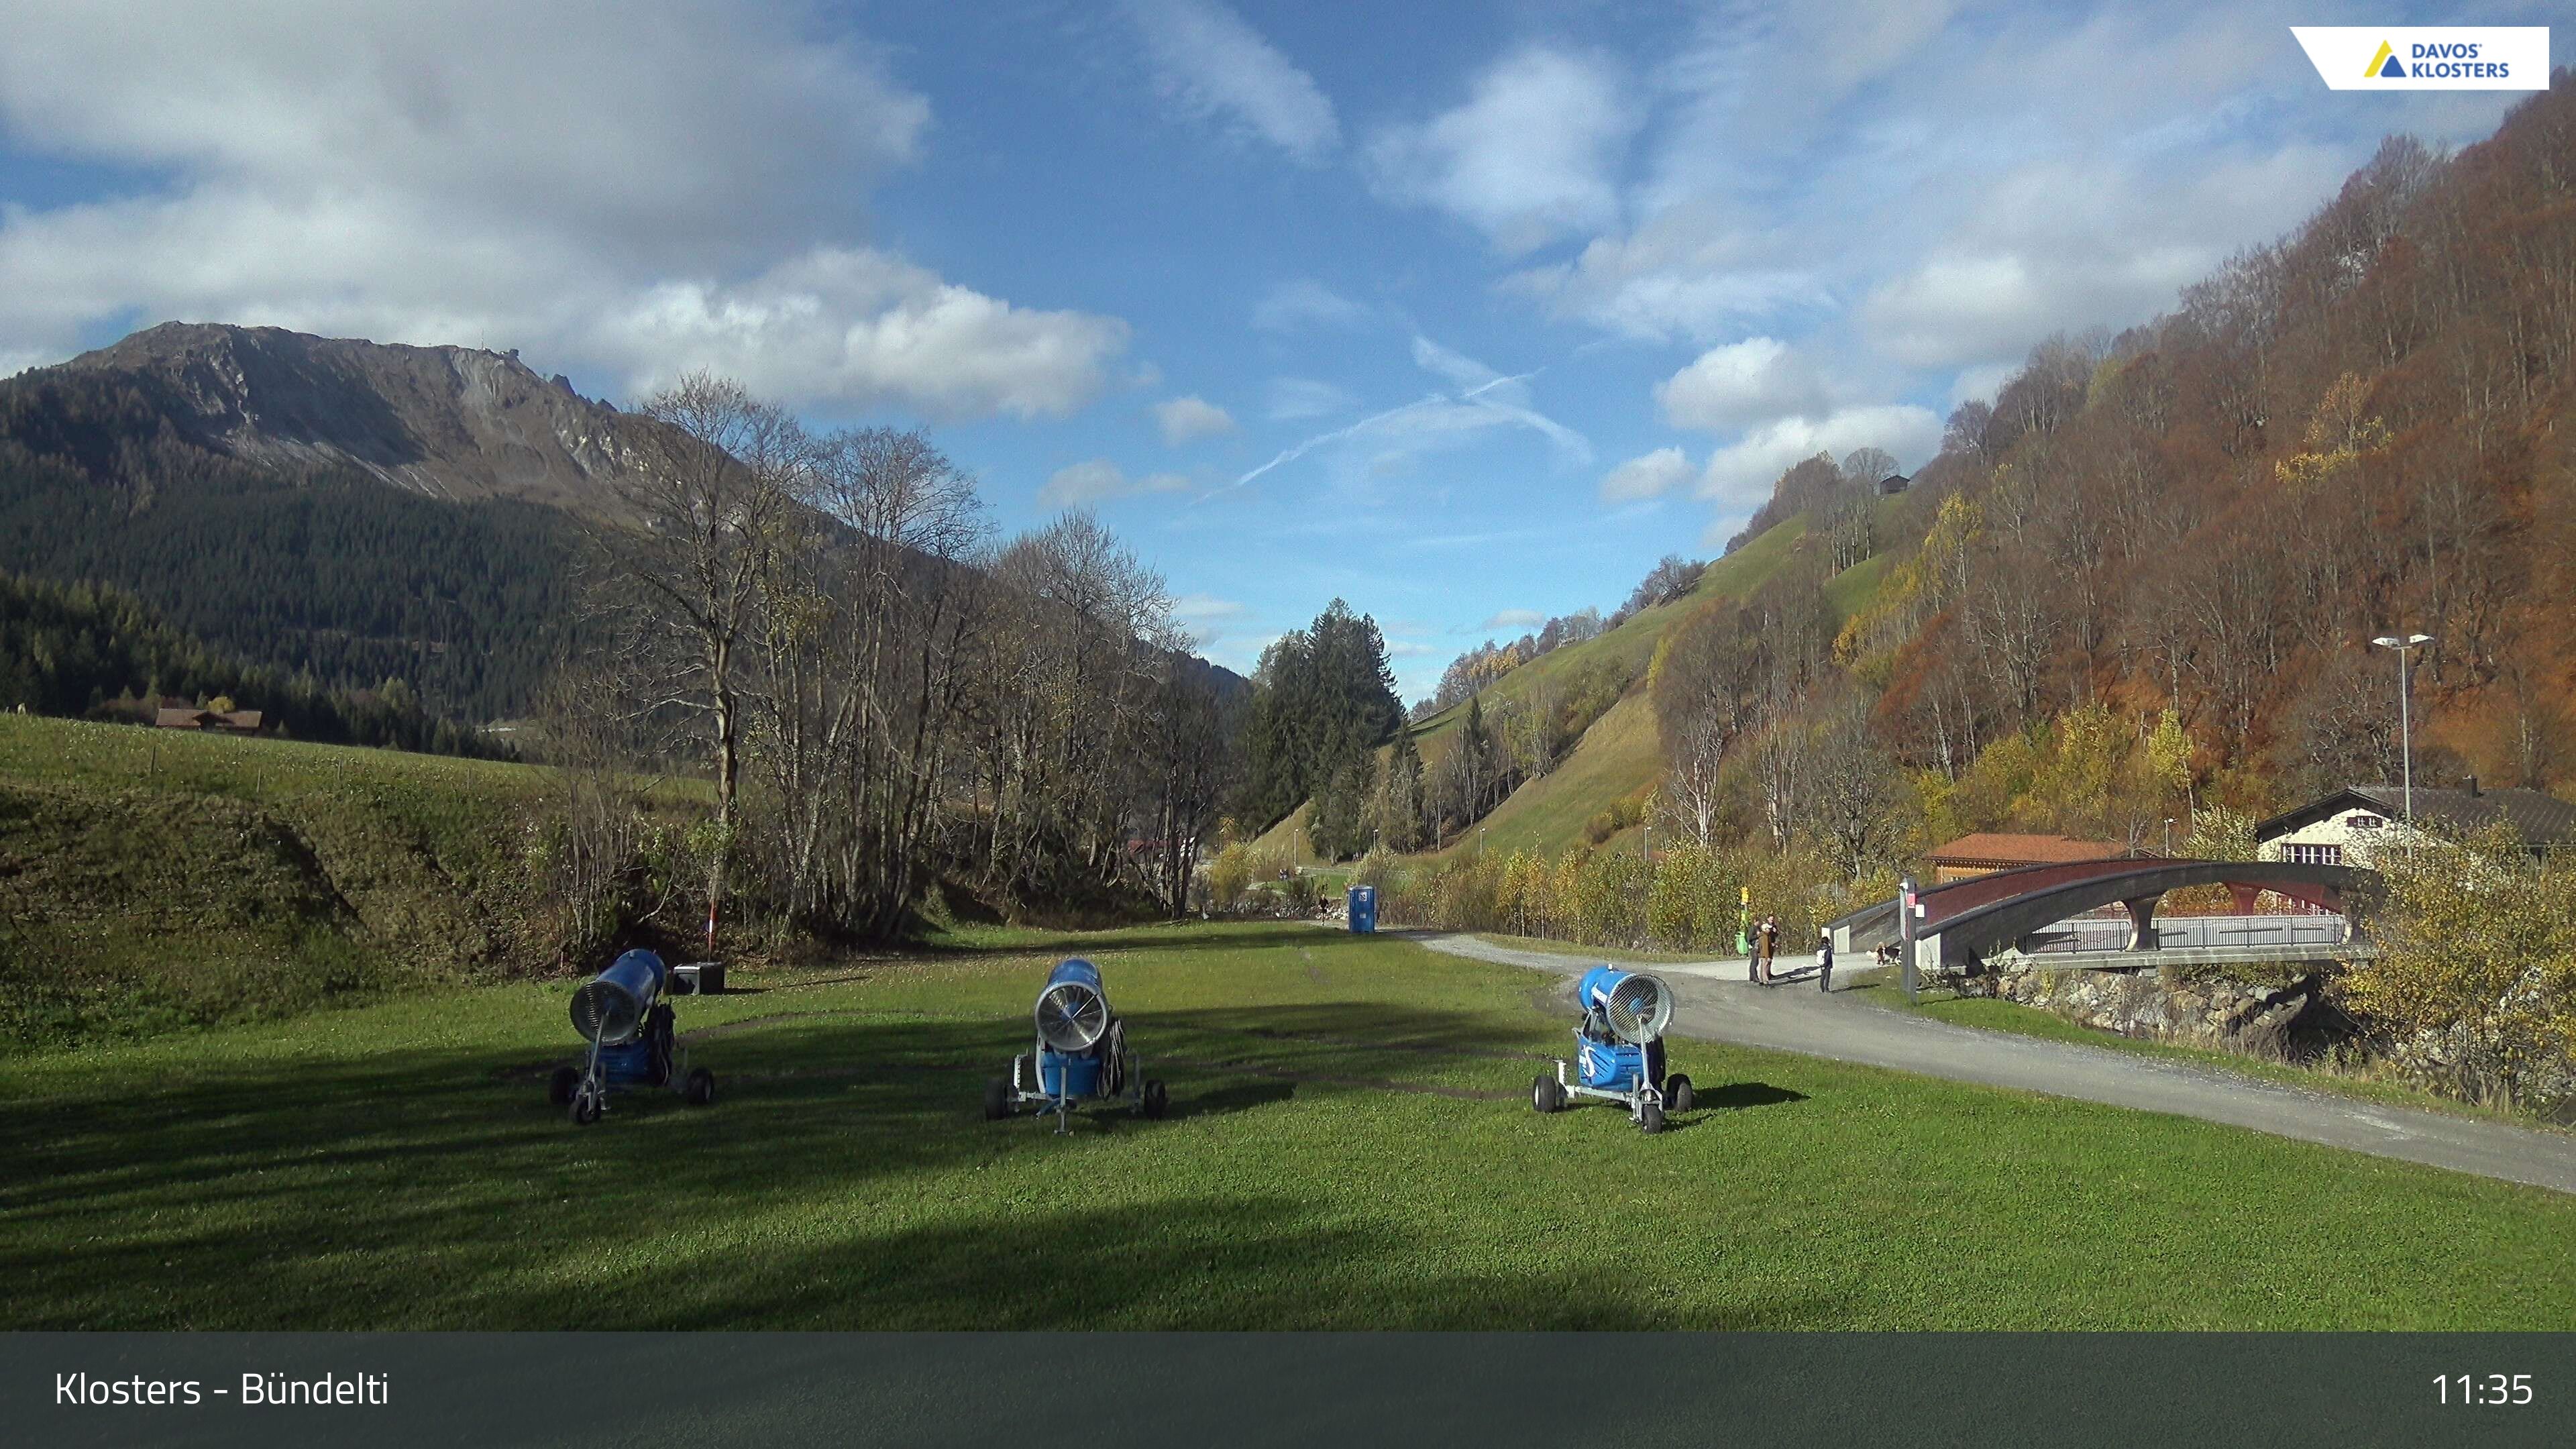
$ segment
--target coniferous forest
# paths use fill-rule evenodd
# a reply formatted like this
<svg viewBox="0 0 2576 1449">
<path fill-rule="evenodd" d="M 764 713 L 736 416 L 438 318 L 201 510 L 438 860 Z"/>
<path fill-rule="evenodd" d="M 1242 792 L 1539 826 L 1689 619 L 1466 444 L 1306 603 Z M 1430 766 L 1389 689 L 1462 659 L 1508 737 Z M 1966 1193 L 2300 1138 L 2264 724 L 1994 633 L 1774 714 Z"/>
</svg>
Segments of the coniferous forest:
<svg viewBox="0 0 2576 1449">
<path fill-rule="evenodd" d="M 155 401 L 115 375 L 50 369 L 0 383 L 0 569 L 63 582 L 97 582 L 128 590 L 175 626 L 240 659 L 344 693 L 405 679 L 431 714 L 469 722 L 515 717 L 526 710 L 562 638 L 576 534 L 572 520 L 555 510 L 506 498 L 453 503 L 408 493 L 346 466 L 289 467 L 237 459 L 181 438 Z"/>
</svg>

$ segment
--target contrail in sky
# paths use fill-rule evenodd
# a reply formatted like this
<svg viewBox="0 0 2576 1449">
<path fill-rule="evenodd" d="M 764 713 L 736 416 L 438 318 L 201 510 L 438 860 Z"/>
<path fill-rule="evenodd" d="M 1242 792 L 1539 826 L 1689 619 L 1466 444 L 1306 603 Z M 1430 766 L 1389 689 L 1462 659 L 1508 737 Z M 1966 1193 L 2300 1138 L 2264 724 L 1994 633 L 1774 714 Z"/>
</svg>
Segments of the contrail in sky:
<svg viewBox="0 0 2576 1449">
<path fill-rule="evenodd" d="M 1473 405 L 1535 429 L 1559 446 L 1589 457 L 1589 444 L 1581 435 L 1530 409 L 1506 403 L 1484 401 L 1484 395 L 1496 389 L 1528 381 L 1548 369 L 1543 366 L 1515 376 L 1495 376 L 1453 395 L 1437 392 L 1299 442 L 1222 487 L 1201 495 L 1200 502 L 1239 488 L 1325 444 L 1351 437 L 1396 417 L 1430 407 Z M 1440 357 L 1481 367 L 1424 341 L 1417 349 L 1417 360 L 1422 360 L 1422 347 L 1430 348 Z"/>
</svg>

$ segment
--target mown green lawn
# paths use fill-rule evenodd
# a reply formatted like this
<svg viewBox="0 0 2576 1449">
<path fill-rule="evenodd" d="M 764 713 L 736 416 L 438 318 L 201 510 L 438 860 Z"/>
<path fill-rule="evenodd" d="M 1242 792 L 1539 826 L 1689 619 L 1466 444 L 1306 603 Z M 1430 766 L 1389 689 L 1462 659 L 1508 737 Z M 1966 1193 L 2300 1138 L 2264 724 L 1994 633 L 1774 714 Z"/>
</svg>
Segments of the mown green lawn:
<svg viewBox="0 0 2576 1449">
<path fill-rule="evenodd" d="M 2576 1326 L 2576 1199 L 2189 1121 L 1691 1042 L 1673 1048 L 1711 1105 L 1650 1139 L 1608 1107 L 1540 1118 L 1523 1096 L 1538 1054 L 1567 1040 L 1552 977 L 1296 925 L 1208 924 L 1071 938 L 980 932 L 929 955 L 770 975 L 747 993 L 679 1003 L 723 1094 L 711 1110 L 632 1096 L 595 1127 L 573 1128 L 543 1102 L 543 1073 L 571 1049 L 566 984 L 487 986 L 268 1023 L 0 1060 L 0 1271 L 11 1328 L 1274 1327 L 2553 1328 Z M 1065 1138 L 1039 1120 L 981 1121 L 979 1084 L 1021 1046 L 1045 962 L 1073 948 L 1099 959 L 1149 1071 L 1172 1082 L 1170 1120 L 1084 1120 Z"/>
</svg>

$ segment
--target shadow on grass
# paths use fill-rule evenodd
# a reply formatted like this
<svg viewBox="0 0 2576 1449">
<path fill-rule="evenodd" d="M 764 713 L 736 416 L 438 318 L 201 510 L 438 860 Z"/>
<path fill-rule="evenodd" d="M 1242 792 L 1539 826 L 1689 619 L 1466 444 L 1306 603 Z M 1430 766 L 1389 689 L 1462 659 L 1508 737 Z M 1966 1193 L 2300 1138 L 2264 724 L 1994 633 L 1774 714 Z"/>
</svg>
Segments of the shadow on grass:
<svg viewBox="0 0 2576 1449">
<path fill-rule="evenodd" d="M 1695 1108 L 1719 1110 L 1733 1110 L 1810 1100 L 1805 1094 L 1759 1082 L 1746 1083 L 1731 1083 L 1723 1086 L 1695 1089 Z"/>
<path fill-rule="evenodd" d="M 909 953 L 931 958 L 1030 957 L 1142 952 L 1175 949 L 1193 952 L 1307 948 L 1356 939 L 1348 933 L 1329 932 L 1295 922 L 1242 922 L 1214 928 L 1201 922 L 1162 923 L 1093 932 L 1031 932 L 1028 939 L 991 942 L 934 939 L 910 948 Z"/>
<path fill-rule="evenodd" d="M 1393 1222 L 1352 1223 L 1311 1204 L 1281 1197 L 1206 1195 L 1142 1206 L 1085 1206 L 1085 1184 L 1067 1181 L 1060 1205 L 980 1222 L 851 1235 L 807 1249 L 664 1275 L 658 1305 L 634 1326 L 711 1329 L 801 1322 L 818 1311 L 818 1285 L 828 1285 L 823 1323 L 907 1330 L 1042 1330 L 1096 1328 L 1422 1328 L 1643 1330 L 1674 1325 L 1671 1312 L 1654 1306 L 1652 1274 L 1626 1276 L 1594 1266 L 1534 1271 L 1446 1269 L 1434 1243 Z M 488 1299 L 487 1308 L 505 1323 L 554 1323 L 590 1310 L 578 1296 L 556 1288 Z M 1839 1300 L 1804 1298 L 1746 1306 L 1725 1328 L 1822 1321 L 1848 1310 Z"/>
</svg>

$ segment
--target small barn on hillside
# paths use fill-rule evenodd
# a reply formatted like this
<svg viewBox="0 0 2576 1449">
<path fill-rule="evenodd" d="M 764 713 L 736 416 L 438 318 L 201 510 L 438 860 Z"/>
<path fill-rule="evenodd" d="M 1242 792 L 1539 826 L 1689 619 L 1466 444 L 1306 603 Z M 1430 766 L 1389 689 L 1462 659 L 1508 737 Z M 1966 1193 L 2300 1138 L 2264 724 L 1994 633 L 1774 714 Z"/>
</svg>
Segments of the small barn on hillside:
<svg viewBox="0 0 2576 1449">
<path fill-rule="evenodd" d="M 165 707 L 157 709 L 154 724 L 159 728 L 195 730 L 213 732 L 254 735 L 262 732 L 263 712 L 256 710 L 236 710 L 221 712 L 199 707 Z"/>
</svg>

